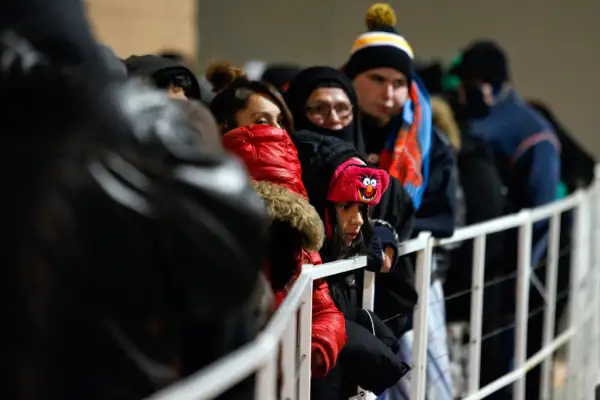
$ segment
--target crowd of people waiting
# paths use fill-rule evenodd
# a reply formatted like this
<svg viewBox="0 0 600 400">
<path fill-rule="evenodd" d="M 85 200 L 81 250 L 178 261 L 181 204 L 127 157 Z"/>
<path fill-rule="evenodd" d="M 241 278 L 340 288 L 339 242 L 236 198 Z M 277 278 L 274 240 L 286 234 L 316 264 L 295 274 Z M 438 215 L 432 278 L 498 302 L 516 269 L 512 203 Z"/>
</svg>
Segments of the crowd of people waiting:
<svg viewBox="0 0 600 400">
<path fill-rule="evenodd" d="M 428 231 L 436 238 L 451 237 L 456 228 L 549 203 L 592 182 L 594 163 L 541 102 L 524 100 L 512 86 L 506 53 L 493 41 L 477 41 L 467 46 L 451 67 L 419 64 L 409 43 L 395 28 L 396 16 L 389 5 L 378 3 L 367 9 L 367 31 L 357 37 L 343 66 L 284 67 L 268 69 L 254 79 L 245 71 L 224 61 L 210 64 L 201 80 L 177 54 L 133 55 L 123 60 L 93 39 L 78 0 L 63 0 L 58 8 L 45 8 L 36 0 L 0 5 L 0 110 L 4 118 L 2 170 L 6 190 L 3 222 L 10 232 L 4 244 L 6 332 L 2 391 L 13 399 L 140 399 L 196 371 L 255 338 L 284 299 L 305 263 L 314 265 L 366 254 L 368 271 L 376 272 L 375 309 L 362 309 L 362 270 L 314 281 L 312 301 L 311 399 L 348 399 L 359 386 L 385 399 L 409 399 L 413 310 L 418 298 L 414 283 L 414 258 L 398 256 L 401 242 Z M 456 292 L 470 287 L 471 243 L 437 250 L 433 261 L 427 349 L 427 399 L 444 400 L 461 396 L 460 377 L 451 367 L 447 323 L 470 320 L 468 303 L 444 303 L 444 292 Z M 486 278 L 495 278 L 515 269 L 515 233 L 492 234 L 487 241 Z M 483 344 L 481 384 L 487 384 L 511 369 L 511 332 Z M 500 327 L 514 314 L 514 288 L 506 286 L 486 291 L 484 330 Z M 547 224 L 535 225 L 533 266 L 544 256 Z M 223 399 L 252 399 L 253 377 L 224 393 Z M 535 352 L 542 324 L 530 330 L 529 353 Z M 539 380 L 528 379 L 528 398 L 538 398 Z M 509 389 L 494 394 L 505 399 Z"/>
</svg>

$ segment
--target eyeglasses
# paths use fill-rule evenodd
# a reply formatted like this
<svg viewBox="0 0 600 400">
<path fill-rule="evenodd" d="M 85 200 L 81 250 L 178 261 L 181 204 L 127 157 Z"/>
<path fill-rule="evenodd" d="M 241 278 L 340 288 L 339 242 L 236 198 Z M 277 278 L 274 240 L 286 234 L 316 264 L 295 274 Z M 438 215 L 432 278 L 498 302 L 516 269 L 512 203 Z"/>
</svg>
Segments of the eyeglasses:
<svg viewBox="0 0 600 400">
<path fill-rule="evenodd" d="M 343 102 L 339 102 L 333 104 L 321 102 L 310 104 L 305 107 L 308 114 L 314 117 L 315 116 L 323 118 L 330 118 L 334 110 L 338 118 L 342 119 L 346 119 L 352 116 L 353 108 L 351 104 Z"/>
</svg>

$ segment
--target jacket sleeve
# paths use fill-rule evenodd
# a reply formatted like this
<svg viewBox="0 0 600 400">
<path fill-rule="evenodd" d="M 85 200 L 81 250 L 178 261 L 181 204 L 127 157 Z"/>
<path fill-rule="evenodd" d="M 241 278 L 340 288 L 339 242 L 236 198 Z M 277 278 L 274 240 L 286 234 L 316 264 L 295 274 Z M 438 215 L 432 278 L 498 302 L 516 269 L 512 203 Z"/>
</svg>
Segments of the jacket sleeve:
<svg viewBox="0 0 600 400">
<path fill-rule="evenodd" d="M 560 177 L 560 158 L 557 144 L 550 140 L 543 140 L 526 150 L 515 162 L 515 175 L 523 179 L 519 183 L 520 189 L 524 195 L 523 198 L 524 202 L 523 207 L 530 208 L 534 208 L 554 201 L 557 197 L 557 190 Z"/>
<path fill-rule="evenodd" d="M 312 323 L 312 352 L 318 351 L 323 355 L 324 365 L 317 370 L 312 371 L 313 377 L 323 377 L 333 368 L 337 360 L 338 356 L 346 341 L 346 332 L 344 316 L 336 307 L 329 293 L 329 288 L 327 284 L 324 280 L 314 282 L 312 312 L 313 312 Z"/>
<path fill-rule="evenodd" d="M 584 148 L 573 139 L 573 134 L 560 122 L 552 111 L 542 104 L 534 103 L 533 108 L 538 112 L 549 122 L 559 141 L 561 146 L 560 159 L 561 157 L 561 180 L 565 183 L 570 193 L 582 186 L 586 187 L 591 184 L 594 178 L 594 174 L 595 158 L 588 153 Z"/>
<path fill-rule="evenodd" d="M 348 321 L 347 327 L 348 331 L 348 343 L 341 356 L 340 363 L 345 366 L 344 371 L 344 379 L 357 385 L 364 389 L 379 395 L 399 381 L 410 369 L 382 340 L 374 335 L 370 328 L 368 329 L 356 322 Z"/>
<path fill-rule="evenodd" d="M 435 238 L 449 237 L 453 235 L 455 228 L 456 186 L 457 182 L 454 165 L 455 161 L 451 146 L 440 134 L 437 130 L 433 130 L 428 181 L 421 205 L 416 214 L 413 236 L 421 232 L 430 231 Z"/>
<path fill-rule="evenodd" d="M 514 170 L 514 174 L 516 182 L 515 189 L 521 193 L 522 204 L 522 208 L 535 208 L 550 203 L 557 199 L 557 194 L 560 177 L 560 164 L 559 145 L 552 140 L 543 140 L 529 148 L 515 161 Z M 534 223 L 534 241 L 536 242 L 547 233 L 548 224 L 548 220 L 542 220 Z M 540 258 L 534 256 L 534 260 Z"/>
</svg>

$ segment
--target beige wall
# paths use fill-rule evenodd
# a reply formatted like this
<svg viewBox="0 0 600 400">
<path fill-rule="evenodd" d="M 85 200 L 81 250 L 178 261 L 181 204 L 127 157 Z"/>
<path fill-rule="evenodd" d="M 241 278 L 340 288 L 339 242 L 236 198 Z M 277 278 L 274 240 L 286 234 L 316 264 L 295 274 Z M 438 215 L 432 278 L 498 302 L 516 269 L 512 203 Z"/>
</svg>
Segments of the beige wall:
<svg viewBox="0 0 600 400">
<path fill-rule="evenodd" d="M 505 47 L 511 57 L 514 83 L 522 95 L 539 97 L 549 103 L 581 142 L 600 156 L 600 137 L 596 115 L 600 114 L 600 85 L 596 80 L 600 67 L 600 0 L 419 0 L 415 1 L 391 1 L 398 14 L 398 26 L 412 44 L 419 58 L 428 59 L 435 57 L 450 59 L 459 47 L 478 37 L 493 37 Z M 345 59 L 353 39 L 364 30 L 364 13 L 372 1 L 366 0 L 289 0 L 283 1 L 261 0 L 246 1 L 236 0 L 201 0 L 199 4 L 200 60 L 205 64 L 208 59 L 218 57 L 241 63 L 254 57 L 270 61 L 297 61 L 306 65 L 315 64 L 340 65 Z"/>
<path fill-rule="evenodd" d="M 88 14 L 98 38 L 104 43 L 112 47 L 119 56 L 124 57 L 133 54 L 143 54 L 152 53 L 165 48 L 183 51 L 191 57 L 195 57 L 197 48 L 196 0 L 86 0 Z"/>
</svg>

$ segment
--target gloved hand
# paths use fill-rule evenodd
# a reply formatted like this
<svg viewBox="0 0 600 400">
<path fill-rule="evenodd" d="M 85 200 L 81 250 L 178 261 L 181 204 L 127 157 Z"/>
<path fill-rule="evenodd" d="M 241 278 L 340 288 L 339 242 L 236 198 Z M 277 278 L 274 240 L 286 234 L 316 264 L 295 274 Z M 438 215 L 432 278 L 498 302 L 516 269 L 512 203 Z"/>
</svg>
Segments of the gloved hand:
<svg viewBox="0 0 600 400">
<path fill-rule="evenodd" d="M 400 245 L 398 235 L 390 224 L 382 220 L 371 220 L 373 234 L 367 257 L 367 270 L 375 272 L 388 272 L 394 268 L 398 257 L 398 251 Z"/>
</svg>

